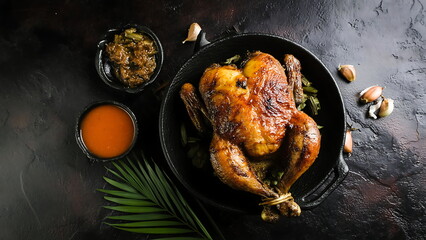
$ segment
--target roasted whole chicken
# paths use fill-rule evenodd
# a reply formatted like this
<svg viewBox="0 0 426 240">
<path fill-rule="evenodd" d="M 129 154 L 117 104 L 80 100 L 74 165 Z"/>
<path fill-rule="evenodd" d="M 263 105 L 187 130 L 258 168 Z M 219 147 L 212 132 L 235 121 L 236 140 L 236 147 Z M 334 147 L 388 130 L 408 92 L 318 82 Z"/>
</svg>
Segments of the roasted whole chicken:
<svg viewBox="0 0 426 240">
<path fill-rule="evenodd" d="M 316 122 L 304 112 L 297 110 L 296 105 L 303 97 L 303 91 L 301 81 L 300 62 L 292 55 L 286 54 L 283 59 L 284 67 L 279 61 L 269 54 L 258 51 L 250 54 L 240 70 L 234 65 L 224 65 L 214 64 L 206 69 L 199 83 L 199 92 L 191 83 L 186 83 L 181 87 L 180 95 L 195 126 L 200 132 L 206 132 L 205 119 L 211 124 L 213 131 L 212 140 L 210 146 L 210 160 L 216 175 L 222 182 L 235 189 L 249 192 L 261 196 L 263 201 L 259 204 L 265 206 L 261 216 L 265 221 L 274 222 L 282 215 L 289 216 L 298 216 L 302 211 L 289 192 L 290 187 L 312 164 L 318 156 L 321 137 Z"/>
</svg>

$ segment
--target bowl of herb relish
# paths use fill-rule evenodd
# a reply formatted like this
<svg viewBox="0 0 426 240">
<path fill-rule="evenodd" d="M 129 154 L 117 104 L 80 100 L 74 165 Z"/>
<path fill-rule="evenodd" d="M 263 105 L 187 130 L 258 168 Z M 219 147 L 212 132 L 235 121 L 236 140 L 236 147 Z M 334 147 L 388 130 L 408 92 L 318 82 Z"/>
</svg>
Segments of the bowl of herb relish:
<svg viewBox="0 0 426 240">
<path fill-rule="evenodd" d="M 114 89 L 130 93 L 137 93 L 141 91 L 156 79 L 161 69 L 163 62 L 163 50 L 160 41 L 153 31 L 146 27 L 134 24 L 128 24 L 123 27 L 108 30 L 102 39 L 98 44 L 95 62 L 97 71 L 103 82 Z"/>
</svg>

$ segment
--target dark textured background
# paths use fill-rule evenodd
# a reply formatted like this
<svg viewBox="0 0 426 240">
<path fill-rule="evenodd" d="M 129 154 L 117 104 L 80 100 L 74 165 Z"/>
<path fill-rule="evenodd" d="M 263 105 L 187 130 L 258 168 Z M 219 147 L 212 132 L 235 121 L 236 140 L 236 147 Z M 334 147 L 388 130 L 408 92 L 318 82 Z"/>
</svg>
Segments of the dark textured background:
<svg viewBox="0 0 426 240">
<path fill-rule="evenodd" d="M 164 163 L 157 132 L 159 106 L 164 90 L 156 91 L 162 84 L 170 81 L 184 62 L 192 55 L 192 43 L 182 45 L 188 25 L 196 21 L 206 30 L 208 39 L 213 40 L 232 27 L 242 32 L 260 32 L 280 35 L 303 45 L 319 57 L 334 75 L 345 101 L 349 124 L 360 130 L 354 132 L 354 155 L 346 158 L 350 171 L 343 184 L 318 207 L 310 211 L 305 211 L 300 218 L 284 219 L 274 225 L 263 223 L 257 215 L 239 214 L 208 208 L 227 239 L 426 239 L 426 177 L 424 168 L 426 163 L 426 83 L 426 34 L 424 1 L 413 0 L 397 1 L 267 1 L 100 1 L 25 1 L 0 2 L 0 239 L 146 239 L 144 235 L 124 233 L 101 224 L 102 219 L 110 213 L 100 207 L 106 203 L 95 189 L 105 187 L 102 177 L 105 173 L 104 164 L 90 164 L 75 143 L 74 134 L 75 120 L 81 110 L 91 102 L 104 99 L 116 100 L 128 104 L 135 112 L 142 126 L 138 148 L 142 148 L 155 158 L 160 164 Z M 94 59 L 97 42 L 107 29 L 126 23 L 135 23 L 149 26 L 162 41 L 165 52 L 164 66 L 157 82 L 141 94 L 129 97 L 113 93 L 103 85 L 94 68 Z M 390 117 L 376 120 L 366 118 L 367 107 L 357 103 L 357 92 L 374 84 L 385 86 L 384 96 L 395 99 L 395 111 Z M 357 67 L 358 79 L 352 83 L 347 83 L 339 77 L 335 69 L 340 64 L 353 64 Z"/>
</svg>

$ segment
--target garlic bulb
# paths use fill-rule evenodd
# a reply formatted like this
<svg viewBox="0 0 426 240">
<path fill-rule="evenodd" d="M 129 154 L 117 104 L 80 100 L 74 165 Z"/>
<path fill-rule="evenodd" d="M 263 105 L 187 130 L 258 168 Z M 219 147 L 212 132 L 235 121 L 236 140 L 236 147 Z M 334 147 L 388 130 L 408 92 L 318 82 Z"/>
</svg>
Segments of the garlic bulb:
<svg viewBox="0 0 426 240">
<path fill-rule="evenodd" d="M 196 41 L 197 38 L 201 30 L 201 28 L 199 24 L 197 23 L 192 23 L 189 28 L 187 38 L 181 43 L 184 43 L 188 41 Z"/>
<path fill-rule="evenodd" d="M 360 94 L 361 97 L 360 98 L 361 102 L 366 103 L 372 102 L 378 99 L 382 94 L 382 92 L 384 88 L 379 86 L 372 86 L 363 90 Z"/>
<path fill-rule="evenodd" d="M 393 100 L 389 98 L 385 98 L 383 101 L 383 102 L 380 107 L 379 114 L 380 117 L 385 117 L 389 115 L 393 112 L 394 106 L 394 100 Z"/>
</svg>

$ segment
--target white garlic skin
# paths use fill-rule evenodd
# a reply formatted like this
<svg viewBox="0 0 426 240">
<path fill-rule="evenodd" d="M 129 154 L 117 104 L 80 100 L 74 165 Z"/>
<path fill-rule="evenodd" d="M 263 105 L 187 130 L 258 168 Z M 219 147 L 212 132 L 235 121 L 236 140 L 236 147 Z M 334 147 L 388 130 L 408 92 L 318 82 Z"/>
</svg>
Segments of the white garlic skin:
<svg viewBox="0 0 426 240">
<path fill-rule="evenodd" d="M 377 115 L 376 114 L 377 110 L 379 110 L 381 108 L 382 104 L 382 98 L 380 98 L 377 102 L 376 104 L 370 106 L 369 109 L 369 117 L 374 118 L 372 119 L 377 119 Z"/>
</svg>

